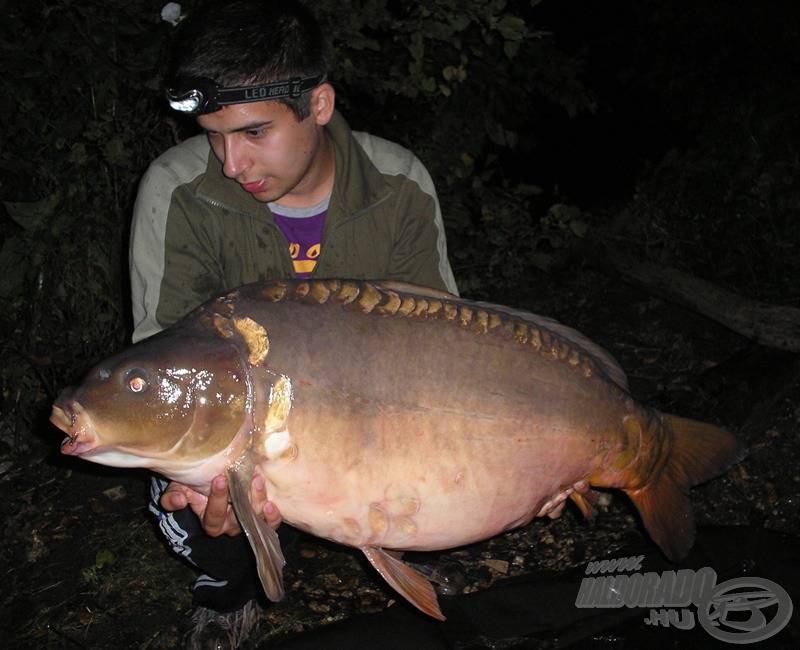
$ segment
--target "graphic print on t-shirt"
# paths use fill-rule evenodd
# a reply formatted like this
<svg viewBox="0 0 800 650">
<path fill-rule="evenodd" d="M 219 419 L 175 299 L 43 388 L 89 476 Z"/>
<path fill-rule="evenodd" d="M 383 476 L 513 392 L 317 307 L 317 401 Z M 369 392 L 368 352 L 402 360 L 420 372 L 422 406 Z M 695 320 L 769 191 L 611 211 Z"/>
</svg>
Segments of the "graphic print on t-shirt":
<svg viewBox="0 0 800 650">
<path fill-rule="evenodd" d="M 307 279 L 315 267 L 321 250 L 321 241 L 324 222 L 330 198 L 330 195 L 317 205 L 307 208 L 290 208 L 272 203 L 268 204 L 277 224 L 289 245 L 289 252 L 292 259 L 295 275 L 301 279 Z"/>
</svg>

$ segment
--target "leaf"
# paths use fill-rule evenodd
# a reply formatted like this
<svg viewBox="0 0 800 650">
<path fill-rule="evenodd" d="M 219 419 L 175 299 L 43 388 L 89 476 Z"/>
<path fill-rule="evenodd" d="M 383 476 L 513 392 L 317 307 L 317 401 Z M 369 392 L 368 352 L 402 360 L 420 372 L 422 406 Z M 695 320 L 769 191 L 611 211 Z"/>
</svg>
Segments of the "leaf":
<svg viewBox="0 0 800 650">
<path fill-rule="evenodd" d="M 486 130 L 487 134 L 492 142 L 498 145 L 505 146 L 507 143 L 505 133 L 506 133 L 501 124 L 495 121 L 490 121 L 487 125 Z"/>
<path fill-rule="evenodd" d="M 106 159 L 111 165 L 124 165 L 130 158 L 130 150 L 126 147 L 122 138 L 118 136 L 108 141 L 104 148 L 103 152 Z"/>
<path fill-rule="evenodd" d="M 524 20 L 518 17 L 506 14 L 498 21 L 496 26 L 506 40 L 519 41 L 523 39 L 528 31 Z"/>
<path fill-rule="evenodd" d="M 589 227 L 587 223 L 582 220 L 577 219 L 569 222 L 569 227 L 575 236 L 581 238 L 585 236 L 587 232 Z"/>
<path fill-rule="evenodd" d="M 524 196 L 537 196 L 543 193 L 543 189 L 539 186 L 528 184 L 519 184 L 516 189 L 517 193 L 518 193 Z"/>
<path fill-rule="evenodd" d="M 95 566 L 97 569 L 101 569 L 106 566 L 113 566 L 116 562 L 116 558 L 112 552 L 107 549 L 103 549 L 97 553 L 95 562 Z"/>
<path fill-rule="evenodd" d="M 509 59 L 513 59 L 517 54 L 519 50 L 520 46 L 520 41 L 506 40 L 503 45 L 504 52 Z"/>
<path fill-rule="evenodd" d="M 414 33 L 410 44 L 408 48 L 413 58 L 418 61 L 422 59 L 425 52 L 425 48 L 422 37 L 421 33 Z"/>
<path fill-rule="evenodd" d="M 70 157 L 71 162 L 81 166 L 85 164 L 88 160 L 88 156 L 85 144 L 81 142 L 79 142 L 73 145 Z"/>
<path fill-rule="evenodd" d="M 469 16 L 463 13 L 459 13 L 451 23 L 450 23 L 453 30 L 457 32 L 462 31 L 468 27 L 470 23 L 470 19 Z"/>
<path fill-rule="evenodd" d="M 5 201 L 3 202 L 11 218 L 19 225 L 28 232 L 34 232 L 42 225 L 46 218 L 52 214 L 56 203 L 55 197 L 53 196 L 34 202 L 15 202 Z"/>
<path fill-rule="evenodd" d="M 512 131 L 506 130 L 504 133 L 505 138 L 508 148 L 514 149 L 518 141 L 518 137 L 516 133 Z"/>
</svg>

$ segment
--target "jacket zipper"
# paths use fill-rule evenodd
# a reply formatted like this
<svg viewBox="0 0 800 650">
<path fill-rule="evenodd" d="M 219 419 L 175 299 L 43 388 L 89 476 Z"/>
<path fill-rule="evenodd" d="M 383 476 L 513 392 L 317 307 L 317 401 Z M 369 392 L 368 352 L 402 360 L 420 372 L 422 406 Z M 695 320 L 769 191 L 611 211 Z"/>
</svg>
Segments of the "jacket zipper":
<svg viewBox="0 0 800 650">
<path fill-rule="evenodd" d="M 328 234 L 328 240 L 330 240 L 335 232 L 342 226 L 362 216 L 375 209 L 388 200 L 395 192 L 394 190 L 390 190 L 385 196 L 370 206 L 342 220 L 338 223 L 332 226 Z M 321 252 L 313 271 L 310 273 L 309 278 L 315 278 L 315 271 L 319 268 L 327 247 L 322 244 L 321 248 Z M 325 242 L 320 242 L 324 245 Z"/>
<path fill-rule="evenodd" d="M 251 218 L 276 231 L 279 237 L 283 239 L 283 233 L 277 225 L 264 220 L 254 213 L 232 208 L 229 206 L 200 193 L 196 193 L 197 198 L 204 202 L 221 209 L 230 211 L 232 213 Z M 294 265 L 288 250 L 288 246 L 284 246 L 284 261 L 288 261 L 290 268 L 294 274 Z"/>
</svg>

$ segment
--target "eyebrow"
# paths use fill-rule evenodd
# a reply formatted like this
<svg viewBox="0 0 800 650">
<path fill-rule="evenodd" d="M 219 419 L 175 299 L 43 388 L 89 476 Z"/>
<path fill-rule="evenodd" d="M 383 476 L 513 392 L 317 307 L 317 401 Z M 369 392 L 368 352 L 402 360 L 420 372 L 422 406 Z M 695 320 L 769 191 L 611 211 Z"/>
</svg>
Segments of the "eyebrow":
<svg viewBox="0 0 800 650">
<path fill-rule="evenodd" d="M 247 124 L 227 131 L 227 133 L 236 133 L 243 132 L 251 130 L 256 130 L 272 124 L 272 119 L 267 121 L 260 121 Z M 219 132 L 213 129 L 208 129 L 204 128 L 203 130 L 207 133 L 217 133 Z"/>
</svg>

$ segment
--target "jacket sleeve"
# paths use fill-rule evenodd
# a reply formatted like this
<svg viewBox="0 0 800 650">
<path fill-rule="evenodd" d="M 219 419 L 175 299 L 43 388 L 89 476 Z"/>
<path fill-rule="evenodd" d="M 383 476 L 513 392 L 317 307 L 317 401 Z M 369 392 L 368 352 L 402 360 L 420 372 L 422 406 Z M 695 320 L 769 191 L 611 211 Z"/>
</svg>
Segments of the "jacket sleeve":
<svg viewBox="0 0 800 650">
<path fill-rule="evenodd" d="M 131 233 L 129 258 L 134 329 L 133 342 L 144 339 L 171 325 L 191 310 L 212 296 L 214 287 L 219 286 L 219 262 L 213 218 L 209 209 L 196 198 L 189 185 L 168 165 L 157 160 L 150 166 L 140 185 L 134 209 Z"/>
<path fill-rule="evenodd" d="M 397 198 L 396 213 L 400 225 L 390 261 L 389 271 L 390 277 L 439 289 L 458 295 L 458 290 L 449 262 L 443 221 L 437 195 L 431 178 L 426 167 L 414 156 L 413 161 Z"/>
</svg>

